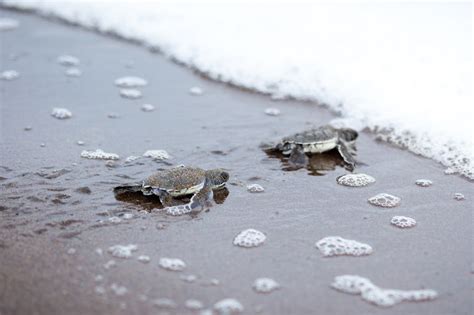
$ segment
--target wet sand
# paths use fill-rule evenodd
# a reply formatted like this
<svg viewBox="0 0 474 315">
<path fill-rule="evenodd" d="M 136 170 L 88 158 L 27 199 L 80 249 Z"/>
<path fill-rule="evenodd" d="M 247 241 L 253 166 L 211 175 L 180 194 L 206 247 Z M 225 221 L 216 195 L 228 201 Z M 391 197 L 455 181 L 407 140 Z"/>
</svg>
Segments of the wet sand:
<svg viewBox="0 0 474 315">
<path fill-rule="evenodd" d="M 336 178 L 347 172 L 340 166 L 322 176 L 309 176 L 307 170 L 284 172 L 280 160 L 270 158 L 259 148 L 260 144 L 314 125 L 325 124 L 336 116 L 315 104 L 293 101 L 272 101 L 266 96 L 244 91 L 208 80 L 142 47 L 29 15 L 1 10 L 0 15 L 17 19 L 22 23 L 18 29 L 1 33 L 1 70 L 14 69 L 22 75 L 14 81 L 1 81 L 0 206 L 0 314 L 150 314 L 154 313 L 193 314 L 183 306 L 187 299 L 199 299 L 207 308 L 225 297 L 237 298 L 249 314 L 470 314 L 472 310 L 472 202 L 474 195 L 471 183 L 460 177 L 444 174 L 443 167 L 432 161 L 375 141 L 373 135 L 362 132 L 358 141 L 358 159 L 366 163 L 357 170 L 376 177 L 376 184 L 361 188 L 348 188 L 336 184 Z M 113 186 L 142 179 L 155 170 L 169 165 L 194 165 L 206 168 L 223 167 L 230 171 L 229 194 L 224 202 L 197 216 L 170 217 L 157 210 L 147 214 L 139 204 L 115 200 Z M 358 296 L 341 293 L 330 288 L 333 277 L 344 274 L 356 274 L 368 278 L 381 287 L 399 289 L 436 289 L 439 294 L 438 300 L 418 303 L 405 302 L 385 310 L 367 303 Z M 323 257 L 313 244 L 331 234 L 371 244 L 375 253 L 362 257 Z M 137 75 L 149 81 L 140 100 L 129 100 L 120 97 L 113 80 L 124 75 Z M 234 246 L 231 241 L 241 230 L 254 227 L 267 235 L 265 245 L 248 250 Z M 71 54 L 80 58 L 81 78 L 68 78 L 56 60 L 60 54 Z M 368 198 L 383 191 L 402 198 L 401 206 L 391 209 L 378 208 L 366 203 Z M 80 158 L 81 150 L 98 148 L 121 156 L 112 168 L 104 162 Z M 143 158 L 129 164 L 123 162 L 128 155 L 141 155 L 149 149 L 165 149 L 173 156 L 166 164 Z M 271 277 L 283 287 L 267 295 L 259 294 L 252 290 L 252 282 L 258 277 Z M 117 244 L 136 244 L 138 249 L 130 259 L 113 258 L 106 248 Z M 184 272 L 171 272 L 158 267 L 159 257 L 181 258 L 188 266 Z M 389 225 L 393 215 L 407 215 L 418 221 L 416 228 L 402 230 Z M 57 120 L 50 116 L 53 107 L 67 107 L 74 116 L 67 120 Z M 166 310 L 153 306 L 152 299 L 170 298 L 177 302 L 178 308 Z M 248 193 L 245 186 L 251 183 L 261 184 L 266 191 L 259 194 Z M 109 289 L 112 283 L 125 286 L 129 292 L 119 297 Z M 111 224 L 107 218 L 132 213 L 134 218 Z M 416 186 L 414 181 L 421 178 L 433 180 L 433 186 L 426 188 Z M 266 116 L 263 111 L 269 107 L 279 108 L 282 113 L 277 117 Z M 204 94 L 197 97 L 188 93 L 192 86 L 203 87 Z M 143 112 L 140 108 L 146 102 L 157 107 L 154 112 Z M 196 275 L 198 280 L 189 283 L 180 279 L 180 275 Z M 152 260 L 147 264 L 137 261 L 138 255 L 148 255 Z M 103 265 L 112 258 L 117 262 L 117 267 L 105 269 Z M 454 192 L 464 193 L 466 201 L 453 200 Z M 107 292 L 102 295 L 95 293 L 96 286 L 103 286 Z M 118 113 L 120 118 L 107 118 L 108 113 Z M 96 275 L 102 275 L 105 279 L 96 283 Z M 217 286 L 210 284 L 212 279 L 219 279 Z M 97 247 L 105 252 L 101 255 L 96 253 Z"/>
</svg>

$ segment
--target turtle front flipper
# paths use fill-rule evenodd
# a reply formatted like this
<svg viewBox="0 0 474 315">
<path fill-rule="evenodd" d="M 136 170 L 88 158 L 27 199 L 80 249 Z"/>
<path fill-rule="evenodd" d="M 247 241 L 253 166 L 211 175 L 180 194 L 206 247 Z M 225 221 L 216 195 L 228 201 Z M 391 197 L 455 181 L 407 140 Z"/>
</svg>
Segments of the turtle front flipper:
<svg viewBox="0 0 474 315">
<path fill-rule="evenodd" d="M 345 143 L 342 142 L 337 145 L 337 147 L 338 151 L 343 159 L 345 164 L 346 164 L 348 169 L 351 171 L 353 171 L 357 163 L 353 156 L 352 155 L 349 151 Z"/>
<path fill-rule="evenodd" d="M 209 208 L 212 206 L 213 194 L 211 187 L 207 186 L 202 189 L 193 196 L 188 204 L 183 205 L 179 205 L 168 207 L 164 209 L 168 215 L 178 216 L 186 214 L 193 212 L 200 212 Z"/>
<path fill-rule="evenodd" d="M 118 186 L 113 189 L 113 191 L 115 195 L 119 195 L 129 193 L 133 193 L 142 192 L 142 184 L 132 184 L 130 185 L 126 185 Z"/>
<path fill-rule="evenodd" d="M 293 165 L 298 166 L 305 167 L 308 163 L 309 160 L 307 156 L 304 151 L 304 149 L 302 145 L 296 145 L 292 150 L 288 161 Z"/>
</svg>

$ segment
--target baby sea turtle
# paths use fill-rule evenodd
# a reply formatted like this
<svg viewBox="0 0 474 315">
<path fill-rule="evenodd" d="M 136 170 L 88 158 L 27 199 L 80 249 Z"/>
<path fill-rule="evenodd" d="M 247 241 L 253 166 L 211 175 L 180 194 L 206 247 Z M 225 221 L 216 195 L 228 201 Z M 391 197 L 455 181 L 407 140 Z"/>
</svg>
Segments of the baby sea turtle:
<svg viewBox="0 0 474 315">
<path fill-rule="evenodd" d="M 356 162 L 353 156 L 355 152 L 355 140 L 357 139 L 358 135 L 357 131 L 347 128 L 341 128 L 337 129 L 329 125 L 325 125 L 320 127 L 307 130 L 284 138 L 272 149 L 279 151 L 285 155 L 289 155 L 289 161 L 298 165 L 306 165 L 308 162 L 308 158 L 305 154 L 321 153 L 329 151 L 336 148 L 343 159 L 346 165 L 350 170 L 354 169 Z"/>
<path fill-rule="evenodd" d="M 229 178 L 229 174 L 225 171 L 221 169 L 204 170 L 200 168 L 194 167 L 183 166 L 157 172 L 148 177 L 140 184 L 115 187 L 114 192 L 118 194 L 129 192 L 141 192 L 145 195 L 157 195 L 168 214 L 175 215 L 180 215 L 196 211 L 201 211 L 211 205 L 211 201 L 213 197 L 213 190 L 219 189 L 224 187 Z M 173 197 L 185 196 L 186 195 L 193 195 L 189 203 L 184 205 L 177 204 Z"/>
</svg>

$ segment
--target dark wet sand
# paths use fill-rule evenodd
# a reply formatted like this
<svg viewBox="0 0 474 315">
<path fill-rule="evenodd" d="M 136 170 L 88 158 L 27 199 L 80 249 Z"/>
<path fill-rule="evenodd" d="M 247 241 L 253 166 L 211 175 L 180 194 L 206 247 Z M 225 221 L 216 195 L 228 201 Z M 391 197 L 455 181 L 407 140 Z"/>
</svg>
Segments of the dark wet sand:
<svg viewBox="0 0 474 315">
<path fill-rule="evenodd" d="M 1 33 L 1 69 L 16 69 L 22 77 L 12 82 L 1 81 L 0 208 L 0 314 L 154 314 L 160 312 L 150 301 L 157 298 L 172 298 L 179 306 L 169 314 L 187 314 L 184 301 L 194 297 L 209 307 L 222 298 L 237 298 L 248 314 L 332 314 L 472 314 L 472 202 L 474 195 L 471 183 L 457 176 L 447 176 L 437 163 L 373 140 L 373 134 L 362 133 L 358 142 L 358 158 L 368 165 L 358 168 L 378 179 L 374 185 L 357 189 L 336 185 L 336 178 L 347 171 L 340 167 L 324 176 L 308 176 L 306 170 L 283 172 L 279 160 L 268 158 L 258 147 L 260 143 L 306 128 L 310 124 L 325 124 L 335 116 L 313 104 L 292 101 L 273 102 L 267 97 L 206 80 L 192 72 L 138 46 L 76 28 L 50 22 L 37 17 L 3 10 L 0 15 L 18 18 L 22 25 L 16 30 Z M 126 166 L 124 159 L 130 155 L 140 155 L 148 149 L 166 149 L 173 157 L 171 164 L 197 165 L 204 168 L 221 167 L 229 169 L 232 177 L 226 201 L 195 217 L 168 217 L 161 213 L 139 214 L 140 205 L 116 201 L 111 190 L 118 184 L 141 179 L 154 170 L 169 166 L 144 159 Z M 381 287 L 400 289 L 432 288 L 439 292 L 438 300 L 422 303 L 402 303 L 386 310 L 364 302 L 360 297 L 340 293 L 329 287 L 334 277 L 343 274 L 357 274 L 368 278 Z M 313 245 L 318 240 L 331 234 L 368 243 L 375 249 L 370 256 L 323 258 Z M 139 75 L 150 81 L 141 100 L 122 99 L 112 81 L 123 75 Z M 246 228 L 256 228 L 267 234 L 267 241 L 263 246 L 249 250 L 232 246 L 233 237 Z M 115 244 L 138 244 L 132 259 L 116 259 L 117 267 L 106 270 L 102 265 L 112 258 L 105 250 Z M 79 158 L 81 150 L 97 148 L 118 154 L 122 157 L 115 168 L 106 167 L 105 162 Z M 57 55 L 68 53 L 81 58 L 82 78 L 69 78 L 64 75 L 65 68 L 56 63 Z M 402 197 L 402 205 L 394 209 L 380 209 L 367 204 L 367 198 L 381 192 L 387 192 Z M 267 295 L 257 294 L 250 288 L 257 277 L 270 277 L 282 284 L 282 289 Z M 187 269 L 182 274 L 158 268 L 159 257 L 176 257 L 186 261 Z M 419 225 L 409 230 L 400 230 L 388 224 L 393 214 L 415 217 Z M 50 116 L 52 107 L 65 107 L 73 111 L 73 119 L 59 121 Z M 135 214 L 134 218 L 118 224 L 100 224 L 100 220 L 127 212 Z M 127 287 L 128 293 L 119 298 L 108 288 L 113 282 Z M 264 194 L 252 194 L 246 191 L 246 184 L 255 182 L 265 187 Z M 266 107 L 278 107 L 283 113 L 278 117 L 267 117 L 263 112 Z M 419 178 L 430 178 L 435 184 L 427 189 L 413 184 Z M 156 111 L 147 114 L 139 109 L 144 102 L 156 105 Z M 198 97 L 188 94 L 189 88 L 197 85 L 206 91 Z M 197 282 L 188 283 L 180 279 L 181 274 L 198 276 Z M 106 287 L 108 292 L 102 296 L 93 292 L 97 284 Z M 149 255 L 152 261 L 146 265 L 137 261 L 138 255 Z M 466 201 L 453 200 L 454 192 L 464 193 Z M 119 113 L 119 119 L 107 119 L 107 113 Z M 77 191 L 78 187 L 89 187 L 91 194 Z M 104 275 L 103 283 L 95 283 L 95 275 Z M 213 277 L 221 282 L 216 286 L 207 285 Z M 104 250 L 102 257 L 95 252 L 96 247 Z M 82 147 L 75 144 L 79 139 L 87 143 Z M 148 302 L 138 298 L 142 293 L 148 297 Z M 69 248 L 75 248 L 76 254 L 67 254 Z M 23 131 L 25 126 L 32 126 L 32 131 Z M 220 149 L 224 154 L 210 153 Z"/>
</svg>

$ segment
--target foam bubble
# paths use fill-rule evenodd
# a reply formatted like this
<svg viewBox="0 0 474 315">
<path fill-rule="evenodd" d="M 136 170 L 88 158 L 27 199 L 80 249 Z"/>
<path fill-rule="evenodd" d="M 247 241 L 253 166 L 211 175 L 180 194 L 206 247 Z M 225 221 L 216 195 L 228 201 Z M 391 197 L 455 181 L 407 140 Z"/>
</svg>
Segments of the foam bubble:
<svg viewBox="0 0 474 315">
<path fill-rule="evenodd" d="M 62 55 L 57 58 L 57 62 L 62 65 L 65 66 L 77 66 L 80 64 L 80 60 L 77 57 L 69 55 Z"/>
<path fill-rule="evenodd" d="M 244 308 L 241 303 L 237 300 L 232 298 L 228 298 L 221 300 L 214 304 L 214 310 L 220 315 L 228 315 L 239 314 L 243 312 Z"/>
<path fill-rule="evenodd" d="M 82 146 L 86 143 L 85 142 L 80 140 L 76 142 L 78 144 L 76 145 Z"/>
<path fill-rule="evenodd" d="M 105 269 L 109 269 L 115 267 L 117 265 L 115 261 L 114 260 L 110 260 L 108 261 L 103 265 Z"/>
<path fill-rule="evenodd" d="M 261 293 L 269 293 L 280 288 L 280 285 L 274 280 L 270 278 L 259 278 L 255 280 L 253 284 L 253 288 L 256 292 Z"/>
<path fill-rule="evenodd" d="M 0 31 L 7 31 L 12 30 L 18 28 L 20 24 L 18 20 L 11 18 L 4 17 L 0 17 Z"/>
<path fill-rule="evenodd" d="M 155 110 L 155 106 L 154 106 L 150 104 L 144 104 L 141 106 L 141 110 L 145 112 L 150 112 Z"/>
<path fill-rule="evenodd" d="M 14 70 L 7 70 L 0 73 L 0 79 L 2 80 L 9 81 L 17 79 L 20 75 L 18 71 Z"/>
<path fill-rule="evenodd" d="M 112 160 L 118 160 L 120 156 L 114 153 L 107 153 L 100 149 L 98 149 L 94 151 L 89 151 L 85 150 L 81 152 L 81 157 L 89 159 Z"/>
<path fill-rule="evenodd" d="M 257 230 L 253 229 L 246 229 L 239 233 L 234 239 L 233 244 L 237 246 L 249 248 L 251 247 L 255 247 L 259 246 L 265 242 L 266 238 L 265 234 Z"/>
<path fill-rule="evenodd" d="M 341 237 L 337 236 L 330 236 L 322 239 L 318 241 L 315 245 L 320 251 L 323 255 L 328 257 L 332 256 L 347 255 L 354 256 L 358 256 L 369 255 L 374 251 L 370 245 L 353 240 L 345 239 Z"/>
<path fill-rule="evenodd" d="M 390 208 L 395 207 L 399 205 L 401 200 L 400 198 L 386 193 L 381 193 L 377 195 L 368 199 L 368 202 L 376 206 L 384 207 L 386 208 Z"/>
<path fill-rule="evenodd" d="M 72 248 L 70 248 L 67 250 L 67 254 L 72 255 L 76 253 L 76 249 Z"/>
<path fill-rule="evenodd" d="M 122 77 L 115 80 L 115 85 L 125 88 L 140 87 L 145 86 L 149 83 L 144 79 L 139 77 L 131 76 L 124 76 L 126 77 Z"/>
<path fill-rule="evenodd" d="M 250 192 L 255 193 L 264 192 L 265 189 L 260 185 L 258 184 L 251 184 L 247 186 L 247 190 Z"/>
<path fill-rule="evenodd" d="M 200 301 L 195 299 L 189 299 L 185 301 L 185 307 L 191 310 L 199 310 L 203 308 L 204 308 L 204 304 Z"/>
<path fill-rule="evenodd" d="M 454 199 L 460 201 L 465 200 L 465 196 L 461 193 L 454 193 Z"/>
<path fill-rule="evenodd" d="M 437 292 L 433 290 L 402 290 L 384 289 L 380 288 L 371 282 L 369 279 L 355 275 L 344 275 L 336 277 L 331 285 L 333 288 L 342 292 L 352 294 L 360 294 L 363 299 L 378 306 L 385 307 L 389 307 L 404 301 L 421 301 L 432 300 L 437 297 Z"/>
<path fill-rule="evenodd" d="M 129 258 L 132 256 L 132 252 L 137 250 L 138 246 L 134 244 L 131 244 L 127 245 L 115 245 L 108 248 L 108 252 L 113 256 L 119 258 Z"/>
<path fill-rule="evenodd" d="M 171 299 L 167 298 L 160 298 L 153 300 L 152 304 L 156 307 L 161 308 L 176 308 L 177 306 L 176 302 Z"/>
<path fill-rule="evenodd" d="M 195 282 L 197 280 L 197 276 L 195 275 L 182 275 L 181 274 L 180 279 L 186 282 L 190 282 L 188 283 Z"/>
<path fill-rule="evenodd" d="M 117 224 L 122 222 L 122 219 L 116 216 L 111 216 L 113 217 L 108 218 L 108 220 L 110 223 Z"/>
<path fill-rule="evenodd" d="M 120 89 L 120 95 L 125 98 L 132 99 L 138 99 L 142 97 L 142 92 L 136 89 L 124 88 L 126 89 Z"/>
<path fill-rule="evenodd" d="M 266 115 L 273 116 L 279 116 L 281 112 L 279 109 L 275 108 L 266 108 L 264 112 Z"/>
<path fill-rule="evenodd" d="M 390 220 L 391 224 L 396 226 L 400 228 L 410 228 L 415 226 L 416 224 L 416 220 L 412 218 L 404 216 L 395 216 Z"/>
<path fill-rule="evenodd" d="M 428 187 L 432 185 L 434 183 L 430 180 L 426 179 L 419 179 L 415 181 L 415 184 L 421 187 Z"/>
<path fill-rule="evenodd" d="M 203 90 L 199 87 L 195 86 L 195 87 L 190 88 L 189 93 L 192 95 L 198 96 L 203 94 Z"/>
<path fill-rule="evenodd" d="M 56 118 L 59 119 L 67 119 L 72 117 L 72 112 L 65 108 L 53 108 L 51 115 Z"/>
<path fill-rule="evenodd" d="M 140 158 L 139 156 L 130 156 L 125 159 L 125 163 L 130 163 Z"/>
<path fill-rule="evenodd" d="M 138 256 L 137 260 L 140 262 L 144 263 L 148 263 L 152 260 L 151 259 L 149 256 L 145 255 L 142 255 Z"/>
<path fill-rule="evenodd" d="M 159 266 L 165 269 L 172 271 L 181 271 L 185 269 L 186 268 L 186 264 L 180 259 L 176 258 L 161 258 L 159 261 Z"/>
<path fill-rule="evenodd" d="M 353 187 L 361 187 L 366 186 L 377 181 L 371 176 L 366 174 L 360 173 L 356 174 L 349 174 L 343 175 L 337 178 L 337 183 L 341 185 Z"/>
<path fill-rule="evenodd" d="M 78 68 L 72 67 L 74 68 L 69 68 L 65 71 L 65 75 L 71 77 L 80 77 L 82 75 L 82 71 Z"/>
<path fill-rule="evenodd" d="M 155 160 L 160 160 L 169 159 L 170 157 L 170 156 L 167 151 L 163 150 L 148 150 L 142 155 L 145 157 L 149 157 Z"/>
<path fill-rule="evenodd" d="M 133 218 L 135 216 L 131 213 L 126 213 L 123 215 L 123 219 L 128 220 Z"/>
<path fill-rule="evenodd" d="M 122 296 L 128 293 L 128 289 L 125 287 L 121 285 L 115 284 L 117 283 L 112 283 L 110 287 L 113 292 L 118 296 Z"/>
</svg>

